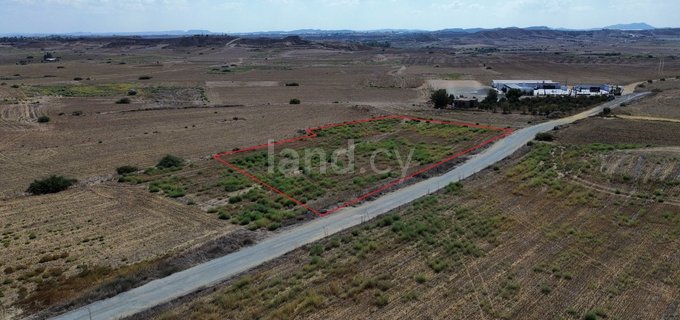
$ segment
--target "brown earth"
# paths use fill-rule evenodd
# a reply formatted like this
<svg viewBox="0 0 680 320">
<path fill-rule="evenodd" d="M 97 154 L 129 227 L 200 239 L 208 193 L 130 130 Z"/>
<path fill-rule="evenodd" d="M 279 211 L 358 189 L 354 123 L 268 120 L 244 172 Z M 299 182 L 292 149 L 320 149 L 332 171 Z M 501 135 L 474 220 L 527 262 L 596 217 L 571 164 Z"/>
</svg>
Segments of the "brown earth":
<svg viewBox="0 0 680 320">
<path fill-rule="evenodd" d="M 78 265 L 112 268 L 106 277 L 144 273 L 134 268 L 146 268 L 160 259 L 170 259 L 201 250 L 195 248 L 245 229 L 222 221 L 181 199 L 177 201 L 150 194 L 145 189 L 113 183 L 115 168 L 127 164 L 144 168 L 152 166 L 165 154 L 176 154 L 196 164 L 219 152 L 299 135 L 299 129 L 382 114 L 404 114 L 494 125 L 520 127 L 546 119 L 522 114 L 505 115 L 478 111 L 432 110 L 427 101 L 426 80 L 447 79 L 474 80 L 486 85 L 493 78 L 547 78 L 571 83 L 601 81 L 621 84 L 658 78 L 658 60 L 637 53 L 672 54 L 676 48 L 670 42 L 627 45 L 624 57 L 590 56 L 582 46 L 568 53 L 567 47 L 549 46 L 562 52 L 518 51 L 520 44 L 508 44 L 508 49 L 481 54 L 477 49 L 494 47 L 490 44 L 451 44 L 451 50 L 407 48 L 378 49 L 337 46 L 236 43 L 184 47 L 155 44 L 119 44 L 109 47 L 107 42 L 46 40 L 14 46 L 0 45 L 0 203 L 0 214 L 3 218 L 1 256 L 17 257 L 1 266 L 21 269 L 3 275 L 0 285 L 1 311 L 17 302 L 19 295 L 29 296 L 42 280 L 65 280 L 81 271 Z M 678 132 L 672 123 L 649 127 L 644 122 L 598 119 L 593 123 L 609 129 L 594 133 L 575 125 L 557 139 L 570 143 L 585 143 L 601 137 L 603 141 L 660 145 L 672 145 L 677 138 L 662 132 Z M 82 88 L 111 85 L 141 90 L 128 104 L 114 104 L 117 99 L 126 97 L 127 90 L 99 95 L 65 96 L 31 94 L 33 89 L 57 86 Z M 63 175 L 81 180 L 74 189 L 55 195 L 29 197 L 23 194 L 31 181 L 52 174 Z M 56 52 L 63 59 L 57 63 L 16 64 L 30 55 L 40 58 L 42 50 Z M 665 68 L 667 74 L 680 73 L 680 62 L 668 58 Z M 671 88 L 656 95 L 657 102 L 671 102 L 675 93 Z M 634 128 L 639 138 L 612 133 Z M 592 43 L 592 51 L 614 50 L 608 46 Z M 50 123 L 37 124 L 38 116 L 49 115 Z M 80 291 L 87 291 L 103 283 L 94 281 Z M 302 105 L 288 105 L 293 97 L 302 100 Z M 544 46 L 546 40 L 529 45 Z M 295 81 L 300 86 L 285 86 Z"/>
</svg>

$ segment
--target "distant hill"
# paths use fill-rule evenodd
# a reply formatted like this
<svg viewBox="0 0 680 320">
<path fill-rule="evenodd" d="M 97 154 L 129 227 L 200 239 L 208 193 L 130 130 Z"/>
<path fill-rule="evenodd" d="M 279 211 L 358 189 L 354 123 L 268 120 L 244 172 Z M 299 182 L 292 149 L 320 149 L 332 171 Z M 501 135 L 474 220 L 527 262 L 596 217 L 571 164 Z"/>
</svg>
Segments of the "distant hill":
<svg viewBox="0 0 680 320">
<path fill-rule="evenodd" d="M 438 36 L 446 35 L 451 36 L 462 36 L 478 34 L 484 38 L 523 36 L 548 36 L 553 32 L 616 31 L 636 31 L 641 32 L 653 30 L 660 30 L 646 23 L 641 23 L 620 24 L 612 25 L 601 28 L 583 29 L 561 28 L 555 28 L 547 26 L 540 26 L 496 28 L 449 28 L 433 31 L 413 29 L 385 29 L 365 30 L 361 31 L 344 29 L 334 30 L 312 29 L 302 29 L 287 31 L 268 31 L 231 33 L 231 35 L 242 37 L 263 37 L 284 38 L 290 36 L 302 36 L 306 38 L 315 38 L 319 39 L 336 37 L 361 38 L 369 36 L 384 37 L 412 35 L 417 36 L 427 35 Z M 60 36 L 75 37 L 107 37 L 114 36 L 156 38 L 203 35 L 226 35 L 222 33 L 218 33 L 207 30 L 168 30 L 164 31 L 134 32 L 78 32 L 55 34 Z M 0 36 L 23 36 L 44 37 L 54 35 L 46 33 L 42 34 L 0 33 Z"/>
<path fill-rule="evenodd" d="M 618 30 L 652 30 L 656 29 L 656 28 L 646 23 L 631 23 L 629 24 L 618 24 L 604 27 L 603 29 Z"/>
</svg>

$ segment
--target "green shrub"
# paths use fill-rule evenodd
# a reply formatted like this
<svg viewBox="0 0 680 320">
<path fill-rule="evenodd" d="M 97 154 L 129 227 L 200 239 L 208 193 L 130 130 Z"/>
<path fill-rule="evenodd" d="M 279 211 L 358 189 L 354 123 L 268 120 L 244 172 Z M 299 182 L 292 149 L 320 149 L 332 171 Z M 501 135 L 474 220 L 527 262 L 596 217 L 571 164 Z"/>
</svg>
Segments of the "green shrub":
<svg viewBox="0 0 680 320">
<path fill-rule="evenodd" d="M 444 89 L 441 89 L 434 91 L 431 93 L 430 100 L 434 105 L 435 108 L 440 109 L 452 104 L 454 99 L 454 97 L 453 96 L 448 94 L 448 92 Z"/>
<path fill-rule="evenodd" d="M 50 121 L 50 118 L 48 116 L 42 115 L 43 116 L 39 116 L 37 120 L 39 124 L 40 123 L 46 123 Z"/>
<path fill-rule="evenodd" d="M 166 155 L 160 160 L 156 166 L 156 167 L 161 168 L 179 168 L 183 166 L 184 165 L 184 161 L 183 159 L 176 156 L 170 155 Z"/>
<path fill-rule="evenodd" d="M 288 82 L 290 83 L 286 83 L 285 86 L 290 87 L 295 87 L 299 86 L 299 83 L 295 82 Z"/>
<path fill-rule="evenodd" d="M 552 134 L 545 132 L 544 133 L 540 133 L 536 134 L 535 139 L 535 140 L 540 141 L 552 141 L 554 140 L 554 136 Z"/>
<path fill-rule="evenodd" d="M 128 98 L 122 98 L 118 100 L 114 103 L 119 104 L 130 104 L 131 102 L 132 101 Z"/>
<path fill-rule="evenodd" d="M 313 246 L 310 249 L 310 256 L 320 256 L 324 251 L 324 247 L 320 244 L 316 243 L 318 244 L 311 245 Z"/>
<path fill-rule="evenodd" d="M 127 166 L 122 166 L 117 168 L 116 171 L 119 175 L 125 175 L 133 173 L 138 171 L 139 170 L 138 168 L 134 166 L 126 165 Z"/>
<path fill-rule="evenodd" d="M 80 81 L 84 79 L 81 77 L 76 77 L 72 80 L 76 81 Z"/>
<path fill-rule="evenodd" d="M 144 76 L 141 76 L 137 79 L 142 80 L 148 80 L 152 79 L 152 77 L 147 75 L 142 75 Z"/>
<path fill-rule="evenodd" d="M 381 308 L 385 306 L 389 303 L 389 299 L 385 294 L 379 293 L 375 295 L 375 305 Z"/>
<path fill-rule="evenodd" d="M 60 176 L 53 175 L 49 177 L 39 180 L 35 180 L 32 182 L 27 190 L 27 192 L 35 195 L 55 193 L 65 190 L 78 181 L 74 179 L 70 179 Z"/>
<path fill-rule="evenodd" d="M 289 104 L 295 105 L 300 104 L 301 104 L 301 101 L 299 99 L 295 98 L 293 100 L 292 98 L 289 102 Z"/>
</svg>

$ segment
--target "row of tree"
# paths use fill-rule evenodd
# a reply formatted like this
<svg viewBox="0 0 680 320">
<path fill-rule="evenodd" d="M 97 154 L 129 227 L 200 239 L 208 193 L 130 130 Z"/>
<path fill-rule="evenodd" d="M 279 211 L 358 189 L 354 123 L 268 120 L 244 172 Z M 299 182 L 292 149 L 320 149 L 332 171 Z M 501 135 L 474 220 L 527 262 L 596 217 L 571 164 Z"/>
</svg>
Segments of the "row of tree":
<svg viewBox="0 0 680 320">
<path fill-rule="evenodd" d="M 488 110 L 494 112 L 502 111 L 504 113 L 520 112 L 524 114 L 544 115 L 548 116 L 557 112 L 566 114 L 581 110 L 614 99 L 610 96 L 550 96 L 526 98 L 522 99 L 523 92 L 515 89 L 511 89 L 504 96 L 499 98 L 497 90 L 490 90 L 486 98 L 481 101 L 478 108 L 484 110 Z M 449 95 L 445 89 L 440 89 L 432 92 L 430 98 L 435 108 L 440 109 L 445 108 L 453 104 L 455 100 L 455 96 Z"/>
</svg>

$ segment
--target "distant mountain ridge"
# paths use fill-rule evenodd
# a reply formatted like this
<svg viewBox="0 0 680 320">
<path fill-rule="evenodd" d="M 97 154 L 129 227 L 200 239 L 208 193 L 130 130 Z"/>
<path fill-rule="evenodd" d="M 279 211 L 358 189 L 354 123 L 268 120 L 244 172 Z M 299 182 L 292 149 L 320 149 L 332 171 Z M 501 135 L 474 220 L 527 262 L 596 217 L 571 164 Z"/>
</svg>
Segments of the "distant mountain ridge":
<svg viewBox="0 0 680 320">
<path fill-rule="evenodd" d="M 646 23 L 645 23 L 639 22 L 641 23 L 620 24 L 613 25 L 604 27 L 604 29 L 619 30 L 632 30 L 636 31 L 645 30 L 652 30 L 656 29 L 656 28 Z"/>
<path fill-rule="evenodd" d="M 310 29 L 302 29 L 287 31 L 267 31 L 251 32 L 229 33 L 230 35 L 245 36 L 277 36 L 282 37 L 296 35 L 306 36 L 315 35 L 354 35 L 377 34 L 440 34 L 444 33 L 449 34 L 457 33 L 464 34 L 471 34 L 489 31 L 506 30 L 549 31 L 586 31 L 609 30 L 634 31 L 643 31 L 656 30 L 658 29 L 644 22 L 638 22 L 636 23 L 610 25 L 602 28 L 581 29 L 555 28 L 545 26 L 533 26 L 521 28 L 516 27 L 498 28 L 449 28 L 433 31 L 414 29 L 387 29 L 365 30 L 361 31 L 344 29 L 336 30 Z M 224 35 L 224 32 L 212 32 L 208 30 L 168 30 L 166 31 L 128 32 L 83 32 L 61 33 L 0 33 L 0 36 L 25 36 L 40 37 L 56 35 L 58 36 L 87 37 L 126 36 L 153 37 L 182 36 L 209 35 Z"/>
</svg>

